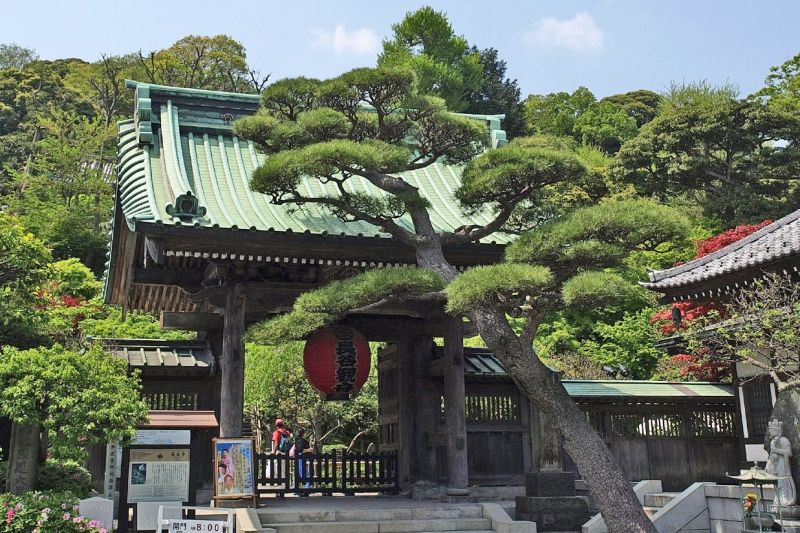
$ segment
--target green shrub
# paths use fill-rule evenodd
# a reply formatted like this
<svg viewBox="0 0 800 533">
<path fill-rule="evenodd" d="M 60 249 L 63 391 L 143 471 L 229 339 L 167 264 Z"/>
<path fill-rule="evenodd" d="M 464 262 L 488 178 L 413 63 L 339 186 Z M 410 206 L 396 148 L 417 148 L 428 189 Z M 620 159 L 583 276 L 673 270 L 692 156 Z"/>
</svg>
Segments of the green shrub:
<svg viewBox="0 0 800 533">
<path fill-rule="evenodd" d="M 81 465 L 74 461 L 60 461 L 48 460 L 45 464 L 40 467 L 37 479 L 37 488 L 42 491 L 65 492 L 69 492 L 80 498 L 86 497 L 90 494 L 92 489 L 91 482 L 91 474 Z"/>
<path fill-rule="evenodd" d="M 60 461 L 48 460 L 45 465 L 40 466 L 36 483 L 37 489 L 41 491 L 68 492 L 79 498 L 87 497 L 91 492 L 91 475 L 85 468 L 75 461 Z M 7 478 L 8 462 L 0 462 L 0 491 L 5 489 Z"/>
<path fill-rule="evenodd" d="M 21 495 L 7 494 L 0 494 L 0 530 L 4 533 L 74 533 L 78 532 L 99 533 L 107 533 L 110 529 L 95 521 L 82 517 L 78 513 L 78 500 L 75 495 L 68 492 L 29 492 Z"/>
</svg>

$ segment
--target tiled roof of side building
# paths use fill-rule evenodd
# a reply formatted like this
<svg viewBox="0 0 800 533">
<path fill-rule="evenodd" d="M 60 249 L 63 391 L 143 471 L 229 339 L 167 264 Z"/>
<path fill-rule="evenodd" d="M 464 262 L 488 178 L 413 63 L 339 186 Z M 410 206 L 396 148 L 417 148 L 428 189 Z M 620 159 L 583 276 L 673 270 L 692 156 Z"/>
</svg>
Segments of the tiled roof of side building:
<svg viewBox="0 0 800 533">
<path fill-rule="evenodd" d="M 674 382 L 619 380 L 573 380 L 565 379 L 561 382 L 572 398 L 598 398 L 602 397 L 629 398 L 715 398 L 726 399 L 734 396 L 732 387 L 728 384 L 703 382 Z M 490 350 L 483 348 L 464 348 L 465 375 L 481 378 L 508 378 L 506 371 Z M 436 356 L 442 356 L 442 348 L 436 347 Z"/>
<path fill-rule="evenodd" d="M 390 237 L 377 227 L 362 221 L 344 222 L 323 208 L 315 205 L 273 205 L 267 196 L 251 190 L 249 184 L 251 174 L 265 159 L 252 142 L 234 136 L 231 121 L 254 112 L 258 103 L 258 96 L 164 87 L 131 82 L 136 91 L 136 114 L 135 119 L 119 122 L 119 173 L 118 194 L 125 221 L 132 230 L 141 222 L 168 225 L 372 237 Z M 492 220 L 494 214 L 488 210 L 466 214 L 453 196 L 461 181 L 461 167 L 438 162 L 424 169 L 402 173 L 402 177 L 418 189 L 431 205 L 430 213 L 435 227 L 442 231 L 454 231 L 464 226 L 484 225 Z M 316 179 L 306 178 L 301 185 L 301 192 L 310 196 L 339 195 L 334 184 L 323 185 Z M 501 115 L 469 116 L 484 121 L 495 145 L 503 145 L 505 137 L 500 127 Z M 382 197 L 388 195 L 361 177 L 352 177 L 346 184 L 347 190 Z M 198 217 L 174 216 L 178 201 L 188 194 L 197 199 Z M 501 244 L 509 242 L 513 237 L 499 233 L 483 240 Z M 413 224 L 407 215 L 397 221 L 410 230 Z"/>
<path fill-rule="evenodd" d="M 649 282 L 639 282 L 644 287 L 657 291 L 690 286 L 754 267 L 759 267 L 800 253 L 800 209 L 782 218 L 752 234 L 715 252 L 673 268 L 649 272 Z"/>
</svg>

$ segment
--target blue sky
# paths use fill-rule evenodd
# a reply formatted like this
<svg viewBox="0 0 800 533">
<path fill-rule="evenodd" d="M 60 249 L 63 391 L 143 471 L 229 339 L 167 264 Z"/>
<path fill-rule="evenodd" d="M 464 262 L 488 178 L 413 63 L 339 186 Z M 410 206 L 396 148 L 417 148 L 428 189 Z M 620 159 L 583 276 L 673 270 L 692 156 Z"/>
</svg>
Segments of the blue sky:
<svg viewBox="0 0 800 533">
<path fill-rule="evenodd" d="M 712 83 L 734 82 L 746 94 L 760 87 L 770 68 L 800 52 L 799 1 L 691 0 L 650 1 L 600 0 L 502 1 L 444 0 L 427 3 L 446 12 L 456 31 L 478 47 L 495 47 L 508 63 L 510 76 L 518 79 L 524 95 L 587 87 L 599 96 L 643 88 L 662 90 L 672 82 L 706 80 Z M 160 49 L 188 34 L 228 34 L 245 44 L 250 64 L 272 75 L 272 80 L 297 75 L 328 77 L 357 66 L 373 65 L 382 40 L 406 12 L 420 7 L 424 2 L 404 0 L 275 1 L 169 1 L 132 3 L 109 0 L 33 1 L 4 1 L 0 23 L 0 42 L 13 42 L 36 49 L 42 58 L 78 57 L 94 61 L 100 54 Z"/>
</svg>

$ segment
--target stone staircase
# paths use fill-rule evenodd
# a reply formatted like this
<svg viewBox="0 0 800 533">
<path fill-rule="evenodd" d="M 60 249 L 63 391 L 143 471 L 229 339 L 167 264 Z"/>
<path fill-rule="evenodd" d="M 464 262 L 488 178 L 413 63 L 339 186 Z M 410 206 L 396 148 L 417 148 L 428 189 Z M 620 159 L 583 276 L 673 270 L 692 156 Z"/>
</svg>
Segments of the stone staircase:
<svg viewBox="0 0 800 533">
<path fill-rule="evenodd" d="M 643 508 L 648 517 L 652 518 L 659 510 L 680 494 L 679 492 L 662 492 L 658 493 L 649 493 L 644 495 L 644 503 Z"/>
<path fill-rule="evenodd" d="M 302 510 L 258 509 L 258 515 L 264 531 L 282 533 L 404 533 L 408 532 L 421 533 L 446 532 L 475 533 L 488 533 L 493 531 L 491 520 L 484 518 L 482 508 L 476 505 L 466 505 L 461 507 L 423 508 L 404 508 L 382 509 L 378 506 L 373 509 L 345 510 Z"/>
</svg>

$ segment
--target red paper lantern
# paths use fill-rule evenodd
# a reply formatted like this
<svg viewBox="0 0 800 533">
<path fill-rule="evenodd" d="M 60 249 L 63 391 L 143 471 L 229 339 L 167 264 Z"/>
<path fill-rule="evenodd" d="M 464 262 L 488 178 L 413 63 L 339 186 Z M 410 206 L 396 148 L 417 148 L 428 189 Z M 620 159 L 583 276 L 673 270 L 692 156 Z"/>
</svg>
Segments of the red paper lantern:
<svg viewBox="0 0 800 533">
<path fill-rule="evenodd" d="M 305 373 L 310 383 L 328 400 L 346 400 L 355 395 L 366 382 L 370 369 L 370 347 L 364 335 L 350 327 L 337 325 L 320 330 L 309 338 L 306 343 L 303 357 Z"/>
</svg>

